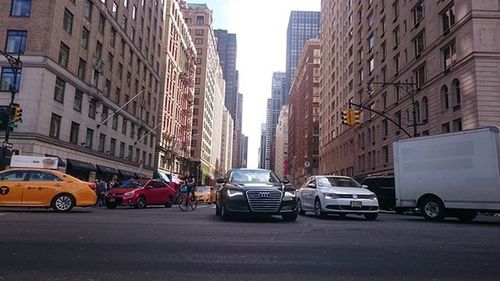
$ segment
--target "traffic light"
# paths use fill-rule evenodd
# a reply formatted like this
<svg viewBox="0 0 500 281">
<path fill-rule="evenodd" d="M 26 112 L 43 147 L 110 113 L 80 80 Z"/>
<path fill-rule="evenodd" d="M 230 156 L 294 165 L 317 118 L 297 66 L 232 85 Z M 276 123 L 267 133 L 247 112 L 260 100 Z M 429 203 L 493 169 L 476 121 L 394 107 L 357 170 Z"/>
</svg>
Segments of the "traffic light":
<svg viewBox="0 0 500 281">
<path fill-rule="evenodd" d="M 22 123 L 22 110 L 19 104 L 15 103 L 13 104 L 12 105 L 12 109 L 11 117 L 12 117 L 11 121 L 14 123 L 20 122 Z"/>
<path fill-rule="evenodd" d="M 351 125 L 350 110 L 344 110 L 341 112 L 342 124 L 347 125 Z"/>
<path fill-rule="evenodd" d="M 351 125 L 360 124 L 360 111 L 358 110 L 350 110 L 351 116 L 350 121 L 351 119 Z"/>
</svg>

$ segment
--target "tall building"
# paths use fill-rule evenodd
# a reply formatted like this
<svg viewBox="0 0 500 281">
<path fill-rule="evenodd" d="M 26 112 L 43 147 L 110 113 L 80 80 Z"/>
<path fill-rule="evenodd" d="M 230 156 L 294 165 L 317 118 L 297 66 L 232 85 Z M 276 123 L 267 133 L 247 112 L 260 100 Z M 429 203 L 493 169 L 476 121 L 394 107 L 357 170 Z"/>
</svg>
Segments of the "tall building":
<svg viewBox="0 0 500 281">
<path fill-rule="evenodd" d="M 218 29 L 214 31 L 215 35 L 217 38 L 217 48 L 224 76 L 224 80 L 226 81 L 225 96 L 225 106 L 229 111 L 234 121 L 234 135 L 233 137 L 234 141 L 233 160 L 232 167 L 238 167 L 241 165 L 240 144 L 241 143 L 242 123 L 241 118 L 237 112 L 241 110 L 238 91 L 238 73 L 236 69 L 237 49 L 237 41 L 236 34 L 229 33 L 225 30 Z"/>
<path fill-rule="evenodd" d="M 200 184 L 208 184 L 213 177 L 216 170 L 220 164 L 220 150 L 222 131 L 222 115 L 224 106 L 225 84 L 216 47 L 216 38 L 212 29 L 213 18 L 212 11 L 204 4 L 188 4 L 181 2 L 181 9 L 190 31 L 191 36 L 194 40 L 197 55 L 196 60 L 196 73 L 193 105 L 194 104 L 193 112 L 191 152 L 191 172 L 196 175 Z"/>
<path fill-rule="evenodd" d="M 189 171 L 189 162 L 191 147 L 192 118 L 194 93 L 196 49 L 189 33 L 189 29 L 186 23 L 178 0 L 165 0 L 165 26 L 163 33 L 161 70 L 160 97 L 160 108 L 158 119 L 161 123 L 157 130 L 158 134 L 157 153 L 156 161 L 160 175 L 176 174 L 186 175 Z"/>
<path fill-rule="evenodd" d="M 242 154 L 242 161 L 241 168 L 247 168 L 248 164 L 248 136 L 244 135 L 242 135 L 242 142 L 241 147 L 242 151 L 241 156 Z"/>
<path fill-rule="evenodd" d="M 500 124 L 500 98 L 499 93 L 500 45 L 495 37 L 500 33 L 500 3 L 495 0 L 475 1 L 471 0 L 423 1 L 322 1 L 322 9 L 321 68 L 322 72 L 320 113 L 321 119 L 320 172 L 352 175 L 358 177 L 374 174 L 393 173 L 392 143 L 399 139 L 444 133 Z M 340 111 L 347 109 L 349 100 L 373 110 L 362 109 L 361 124 L 351 127 L 341 124 Z M 371 90 L 367 91 L 367 83 L 372 83 Z M 413 124 L 417 124 L 415 134 Z"/>
<path fill-rule="evenodd" d="M 266 142 L 265 161 L 265 165 L 266 169 L 274 170 L 275 157 L 275 141 L 276 127 L 278 122 L 278 118 L 281 108 L 283 104 L 283 95 L 286 84 L 286 74 L 283 72 L 274 72 L 272 80 L 272 94 L 270 99 L 268 99 L 266 117 Z"/>
<path fill-rule="evenodd" d="M 279 115 L 278 122 L 276 130 L 276 139 L 275 162 L 275 172 L 279 177 L 283 178 L 288 177 L 289 172 L 288 167 L 288 105 L 284 105 L 281 110 Z"/>
<path fill-rule="evenodd" d="M 289 107 L 288 134 L 288 145 L 290 164 L 290 178 L 292 183 L 297 186 L 303 184 L 307 178 L 318 173 L 319 161 L 319 110 L 320 88 L 320 61 L 321 57 L 320 46 L 320 41 L 317 39 L 312 39 L 306 42 L 301 58 L 297 67 L 297 74 L 292 85 Z"/>
<path fill-rule="evenodd" d="M 237 100 L 238 104 L 236 114 L 236 119 L 237 125 L 235 122 L 235 129 L 234 138 L 236 143 L 233 148 L 233 154 L 236 159 L 233 159 L 233 167 L 238 168 L 244 167 L 244 160 L 241 151 L 247 149 L 241 145 L 244 145 L 244 140 L 242 132 L 243 116 L 243 108 L 244 98 L 242 93 L 238 93 L 238 98 Z M 237 75 L 238 78 L 238 72 Z"/>
<path fill-rule="evenodd" d="M 261 128 L 260 143 L 259 150 L 258 155 L 259 153 L 258 164 L 258 168 L 265 169 L 266 165 L 265 161 L 266 147 L 266 123 L 262 123 L 264 124 L 261 124 Z"/>
<path fill-rule="evenodd" d="M 24 155 L 57 155 L 66 165 L 66 172 L 86 180 L 95 178 L 151 176 L 153 172 L 156 139 L 156 127 L 159 106 L 161 52 L 164 18 L 164 7 L 151 1 L 137 1 L 119 2 L 93 0 L 83 1 L 60 1 L 0 0 L 0 46 L 5 46 L 5 51 L 15 56 L 19 53 L 24 66 L 18 76 L 19 91 L 15 100 L 23 109 L 23 122 L 11 135 L 10 143 Z M 1 91 L 6 92 L 12 83 L 13 73 L 4 57 L 0 55 L 1 75 Z M 8 105 L 10 101 L 7 94 L 0 97 L 0 104 Z"/>
<path fill-rule="evenodd" d="M 224 109 L 223 117 L 222 130 L 221 156 L 220 158 L 221 160 L 220 168 L 217 174 L 220 175 L 224 175 L 228 170 L 232 168 L 233 145 L 233 141 L 234 123 L 230 113 L 227 109 Z"/>
<path fill-rule="evenodd" d="M 287 104 L 289 100 L 289 94 L 295 75 L 297 66 L 305 44 L 307 40 L 312 39 L 319 38 L 320 30 L 320 12 L 316 11 L 292 11 L 289 19 L 287 31 L 286 69 L 286 84 L 282 99 L 283 99 L 283 104 Z"/>
</svg>

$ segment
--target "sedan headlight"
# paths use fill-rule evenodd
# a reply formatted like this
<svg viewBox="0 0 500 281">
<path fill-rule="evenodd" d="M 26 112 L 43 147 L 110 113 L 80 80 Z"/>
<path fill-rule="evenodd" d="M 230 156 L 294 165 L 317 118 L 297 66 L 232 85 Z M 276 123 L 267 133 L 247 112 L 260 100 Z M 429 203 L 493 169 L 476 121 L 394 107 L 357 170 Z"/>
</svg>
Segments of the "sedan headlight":
<svg viewBox="0 0 500 281">
<path fill-rule="evenodd" d="M 228 188 L 227 193 L 229 197 L 241 196 L 244 194 L 240 191 L 231 189 L 229 189 Z"/>
<path fill-rule="evenodd" d="M 283 201 L 290 201 L 294 199 L 296 195 L 296 192 L 294 191 L 286 191 L 283 198 Z"/>
<path fill-rule="evenodd" d="M 337 199 L 340 197 L 337 194 L 333 193 L 325 193 L 324 196 L 325 199 L 329 199 L 329 200 L 333 199 Z"/>
<path fill-rule="evenodd" d="M 375 194 L 371 194 L 370 196 L 369 194 L 369 199 L 372 200 L 377 200 L 377 198 Z"/>
<path fill-rule="evenodd" d="M 132 191 L 124 193 L 124 196 L 129 196 L 133 195 L 133 193 L 135 192 Z"/>
</svg>

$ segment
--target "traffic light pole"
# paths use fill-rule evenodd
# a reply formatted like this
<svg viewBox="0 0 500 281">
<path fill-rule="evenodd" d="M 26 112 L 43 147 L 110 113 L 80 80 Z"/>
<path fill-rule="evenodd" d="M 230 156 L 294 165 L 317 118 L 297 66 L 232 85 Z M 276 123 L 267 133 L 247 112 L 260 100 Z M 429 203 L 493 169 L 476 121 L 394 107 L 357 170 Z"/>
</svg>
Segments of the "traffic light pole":
<svg viewBox="0 0 500 281">
<path fill-rule="evenodd" d="M 356 103 L 349 102 L 349 106 L 354 106 L 363 109 L 367 110 L 383 117 L 390 121 L 390 122 L 394 124 L 399 128 L 410 138 L 412 137 L 402 126 L 389 117 L 382 113 L 372 109 Z"/>
<path fill-rule="evenodd" d="M 16 93 L 17 93 L 17 76 L 19 69 L 22 65 L 22 63 L 19 57 L 21 53 L 18 53 L 18 57 L 16 58 L 3 51 L 0 50 L 0 54 L 4 56 L 6 58 L 10 65 L 13 70 L 14 76 L 13 81 L 13 85 L 10 85 L 11 99 L 9 106 L 9 112 L 7 126 L 3 146 L 8 146 L 9 144 L 10 132 L 11 129 L 9 125 L 12 121 L 13 120 L 12 116 L 12 112 Z"/>
</svg>

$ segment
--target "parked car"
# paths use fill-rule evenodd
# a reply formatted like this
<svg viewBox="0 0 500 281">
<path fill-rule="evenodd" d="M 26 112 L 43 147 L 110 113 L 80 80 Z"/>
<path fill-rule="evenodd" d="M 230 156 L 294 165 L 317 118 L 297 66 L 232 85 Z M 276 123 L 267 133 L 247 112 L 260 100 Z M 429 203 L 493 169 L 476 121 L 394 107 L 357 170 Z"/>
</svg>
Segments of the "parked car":
<svg viewBox="0 0 500 281">
<path fill-rule="evenodd" d="M 353 179 L 345 176 L 339 176 L 325 175 L 323 176 L 316 176 L 310 177 L 302 187 L 298 191 L 298 210 L 299 214 L 303 215 L 307 212 L 312 212 L 319 217 L 324 217 L 329 214 L 338 214 L 342 216 L 350 214 L 364 215 L 367 220 L 374 220 L 378 217 L 379 207 L 376 195 Z"/>
<path fill-rule="evenodd" d="M 29 168 L 15 168 L 0 172 L 0 206 L 31 207 L 51 207 L 58 212 L 69 212 L 74 206 L 83 207 L 90 207 L 94 205 L 96 201 L 95 184 L 83 181 L 62 172 L 56 170 Z"/>
<path fill-rule="evenodd" d="M 296 191 L 289 185 L 287 181 L 281 181 L 271 170 L 257 169 L 232 169 L 223 177 L 216 180 L 220 185 L 217 192 L 216 215 L 225 220 L 235 214 L 264 215 L 281 215 L 284 221 L 295 221 L 297 218 L 297 210 Z"/>
<path fill-rule="evenodd" d="M 383 176 L 369 176 L 363 179 L 361 182 L 362 185 L 366 185 L 369 190 L 376 194 L 379 204 L 380 209 L 385 210 L 395 210 L 395 184 L 395 180 L 393 175 L 385 175 Z M 400 210 L 396 210 L 398 212 Z"/>
<path fill-rule="evenodd" d="M 209 186 L 197 186 L 195 190 L 195 195 L 198 201 L 199 202 L 208 203 L 212 203 L 212 198 L 211 187 Z"/>
<path fill-rule="evenodd" d="M 177 195 L 175 189 L 162 181 L 156 180 L 135 180 L 127 182 L 127 183 L 116 188 L 114 188 L 108 191 L 105 196 L 106 207 L 112 209 L 116 208 L 118 206 L 132 206 L 138 208 L 144 208 L 149 205 L 163 205 L 166 207 L 171 207 L 174 202 Z"/>
</svg>

